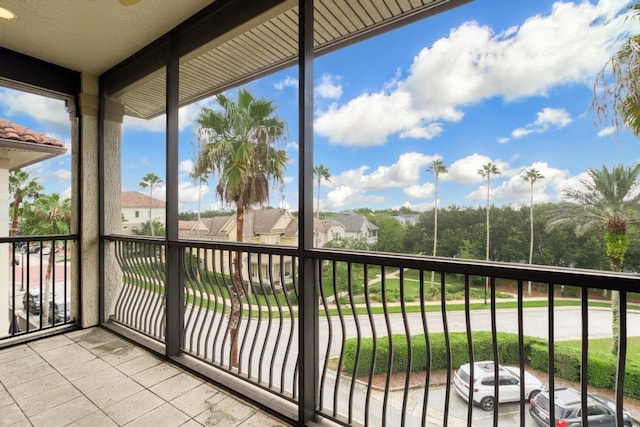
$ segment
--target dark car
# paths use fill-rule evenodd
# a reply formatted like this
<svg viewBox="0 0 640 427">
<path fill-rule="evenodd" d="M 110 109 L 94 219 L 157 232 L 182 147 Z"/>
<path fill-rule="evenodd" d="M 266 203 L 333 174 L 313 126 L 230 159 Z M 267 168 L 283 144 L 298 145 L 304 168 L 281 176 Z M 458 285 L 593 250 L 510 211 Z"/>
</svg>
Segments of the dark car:
<svg viewBox="0 0 640 427">
<path fill-rule="evenodd" d="M 50 301 L 49 318 L 49 323 L 53 323 L 57 324 L 60 323 L 64 323 L 70 320 L 71 315 L 70 310 L 70 302 L 62 298 L 58 298 L 54 301 Z"/>
<path fill-rule="evenodd" d="M 572 388 L 559 388 L 554 390 L 555 404 L 555 421 L 554 425 L 558 427 L 582 427 L 581 401 L 582 397 L 580 390 Z M 612 400 L 596 394 L 587 393 L 587 418 L 589 426 L 610 427 L 617 427 L 615 417 L 616 405 Z M 549 392 L 542 392 L 535 397 L 531 402 L 529 411 L 533 419 L 541 426 L 549 426 Z M 623 422 L 625 427 L 632 427 L 633 425 L 630 415 L 625 409 L 623 417 Z"/>
<path fill-rule="evenodd" d="M 34 288 L 24 293 L 23 298 L 23 306 L 24 310 L 30 313 L 35 314 L 39 314 L 41 306 L 41 296 L 39 288 Z"/>
</svg>

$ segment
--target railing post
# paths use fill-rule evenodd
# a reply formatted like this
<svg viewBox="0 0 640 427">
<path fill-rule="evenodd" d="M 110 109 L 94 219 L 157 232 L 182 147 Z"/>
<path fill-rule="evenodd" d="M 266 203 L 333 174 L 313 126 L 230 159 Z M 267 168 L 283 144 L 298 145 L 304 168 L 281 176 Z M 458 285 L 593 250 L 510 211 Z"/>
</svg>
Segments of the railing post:
<svg viewBox="0 0 640 427">
<path fill-rule="evenodd" d="M 301 146 L 299 152 L 299 240 L 298 245 L 299 261 L 299 291 L 298 330 L 299 345 L 298 352 L 299 380 L 298 387 L 299 391 L 298 424 L 303 425 L 314 419 L 318 400 L 318 379 L 319 359 L 318 350 L 317 263 L 315 259 L 309 257 L 309 250 L 313 250 L 313 87 L 313 0 L 298 0 L 299 16 L 298 55 L 299 77 L 299 140 Z"/>
<path fill-rule="evenodd" d="M 166 309 L 166 330 L 165 334 L 166 348 L 166 355 L 170 357 L 179 354 L 182 348 L 184 324 L 184 275 L 183 270 L 184 252 L 182 247 L 173 244 L 178 238 L 178 186 L 179 154 L 178 101 L 179 79 L 179 49 L 177 37 L 170 37 L 167 45 L 166 84 L 166 179 L 167 186 L 166 199 L 166 280 L 165 287 Z"/>
</svg>

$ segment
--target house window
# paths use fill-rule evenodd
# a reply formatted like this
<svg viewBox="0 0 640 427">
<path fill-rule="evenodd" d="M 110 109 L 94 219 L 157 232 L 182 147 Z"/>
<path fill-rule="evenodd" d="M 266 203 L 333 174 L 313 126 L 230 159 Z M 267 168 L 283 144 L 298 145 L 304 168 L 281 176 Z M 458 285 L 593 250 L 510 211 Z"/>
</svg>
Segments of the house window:
<svg viewBox="0 0 640 427">
<path fill-rule="evenodd" d="M 280 243 L 280 236 L 275 236 L 274 240 L 274 244 L 279 245 Z"/>
<path fill-rule="evenodd" d="M 139 218 L 139 211 L 135 211 L 135 218 Z"/>
</svg>

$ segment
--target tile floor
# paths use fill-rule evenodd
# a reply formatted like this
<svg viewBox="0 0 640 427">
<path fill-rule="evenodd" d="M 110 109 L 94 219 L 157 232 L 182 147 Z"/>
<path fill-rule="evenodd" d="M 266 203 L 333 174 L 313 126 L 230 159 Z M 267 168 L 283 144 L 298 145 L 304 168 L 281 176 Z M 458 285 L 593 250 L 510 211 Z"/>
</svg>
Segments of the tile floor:
<svg viewBox="0 0 640 427">
<path fill-rule="evenodd" d="M 92 328 L 64 334 L 5 349 L 0 351 L 0 426 L 124 426 L 286 426 L 284 422 L 261 411 L 255 407 L 129 342 L 101 328 Z"/>
</svg>

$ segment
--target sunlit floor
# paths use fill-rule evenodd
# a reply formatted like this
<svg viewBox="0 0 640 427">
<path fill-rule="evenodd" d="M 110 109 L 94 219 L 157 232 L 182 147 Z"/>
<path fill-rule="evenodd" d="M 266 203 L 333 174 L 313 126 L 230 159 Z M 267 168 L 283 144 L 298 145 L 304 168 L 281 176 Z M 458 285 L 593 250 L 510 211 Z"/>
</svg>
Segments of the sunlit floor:
<svg viewBox="0 0 640 427">
<path fill-rule="evenodd" d="M 286 424 L 255 407 L 129 342 L 101 328 L 93 328 L 72 332 L 9 348 L 0 351 L 0 426 L 128 426 L 282 426 Z"/>
</svg>

